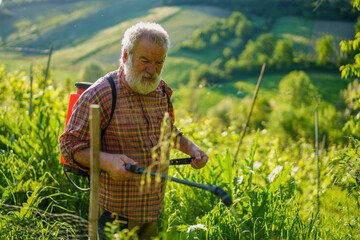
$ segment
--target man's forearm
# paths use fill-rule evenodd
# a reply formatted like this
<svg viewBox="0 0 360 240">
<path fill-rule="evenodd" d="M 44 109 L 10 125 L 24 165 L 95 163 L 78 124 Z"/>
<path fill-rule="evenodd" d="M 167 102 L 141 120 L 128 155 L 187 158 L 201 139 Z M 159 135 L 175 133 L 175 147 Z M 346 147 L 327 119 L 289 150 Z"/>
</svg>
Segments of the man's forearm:
<svg viewBox="0 0 360 240">
<path fill-rule="evenodd" d="M 74 153 L 73 156 L 73 157 L 76 162 L 77 163 L 84 167 L 89 168 L 90 168 L 90 148 L 86 148 L 86 149 L 81 150 Z"/>
<path fill-rule="evenodd" d="M 77 152 L 73 155 L 75 161 L 79 164 L 84 167 L 90 168 L 90 159 L 91 155 L 90 148 L 86 148 Z M 102 170 L 107 171 L 111 168 L 112 154 L 107 153 L 103 152 L 100 152 L 100 167 Z"/>
<path fill-rule="evenodd" d="M 194 152 L 195 151 L 199 149 L 199 147 L 194 143 L 190 140 L 185 137 L 186 136 L 180 135 L 176 140 L 175 144 L 175 148 L 178 150 L 182 151 L 182 152 L 191 156 L 193 156 Z"/>
</svg>

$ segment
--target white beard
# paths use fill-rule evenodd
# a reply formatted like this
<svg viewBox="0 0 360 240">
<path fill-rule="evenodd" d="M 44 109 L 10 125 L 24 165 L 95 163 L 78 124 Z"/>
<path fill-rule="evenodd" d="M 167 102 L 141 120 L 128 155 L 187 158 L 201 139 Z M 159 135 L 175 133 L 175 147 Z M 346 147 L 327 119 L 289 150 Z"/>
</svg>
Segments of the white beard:
<svg viewBox="0 0 360 240">
<path fill-rule="evenodd" d="M 151 74 L 144 72 L 137 74 L 134 70 L 132 64 L 132 60 L 130 56 L 125 63 L 124 65 L 125 79 L 128 84 L 132 90 L 138 93 L 145 95 L 155 90 L 158 86 L 160 82 L 161 73 L 160 75 L 156 73 L 151 75 Z M 152 78 L 152 80 L 144 80 L 142 79 L 143 77 Z"/>
</svg>

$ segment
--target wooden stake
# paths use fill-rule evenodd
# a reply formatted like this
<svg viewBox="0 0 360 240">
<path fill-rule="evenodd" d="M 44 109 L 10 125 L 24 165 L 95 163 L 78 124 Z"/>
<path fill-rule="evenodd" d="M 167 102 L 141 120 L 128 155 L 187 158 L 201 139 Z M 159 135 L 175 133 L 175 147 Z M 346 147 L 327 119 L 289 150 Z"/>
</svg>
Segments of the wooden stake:
<svg viewBox="0 0 360 240">
<path fill-rule="evenodd" d="M 30 68 L 30 94 L 29 99 L 30 97 L 29 110 L 29 116 L 31 122 L 32 116 L 32 106 L 33 90 L 33 66 L 31 63 Z"/>
<path fill-rule="evenodd" d="M 315 147 L 316 153 L 317 171 L 317 216 L 319 220 L 320 204 L 320 167 L 319 150 L 319 146 L 318 129 L 318 112 L 316 108 L 315 113 Z"/>
<path fill-rule="evenodd" d="M 89 240 L 97 240 L 98 222 L 99 204 L 98 206 L 99 198 L 99 191 L 100 169 L 99 163 L 100 155 L 100 110 L 99 105 L 95 105 L 91 104 L 90 107 L 90 114 L 89 118 L 90 124 L 90 132 L 91 136 L 90 145 L 91 154 L 90 161 L 90 193 L 89 216 Z"/>
<path fill-rule="evenodd" d="M 45 93 L 47 78 L 48 78 L 48 74 L 50 65 L 51 55 L 52 57 L 53 46 L 51 46 L 49 52 L 48 58 L 47 65 L 44 78 L 44 83 L 43 90 Z"/>
<path fill-rule="evenodd" d="M 258 80 L 256 88 L 254 93 L 250 110 L 245 124 L 244 125 L 240 139 L 238 144 L 237 149 L 234 155 L 233 161 L 232 162 L 232 166 L 234 166 L 243 138 L 245 134 L 253 109 L 257 96 L 260 86 L 263 76 L 266 67 L 266 63 L 265 62 L 262 66 L 261 72 L 259 77 Z"/>
</svg>

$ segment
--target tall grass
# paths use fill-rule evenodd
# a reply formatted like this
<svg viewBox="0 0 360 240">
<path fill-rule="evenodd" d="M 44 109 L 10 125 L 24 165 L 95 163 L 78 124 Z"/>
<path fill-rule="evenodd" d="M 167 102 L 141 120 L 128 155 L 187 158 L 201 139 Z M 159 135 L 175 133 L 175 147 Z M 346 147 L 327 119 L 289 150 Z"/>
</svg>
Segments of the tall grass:
<svg viewBox="0 0 360 240">
<path fill-rule="evenodd" d="M 265 130 L 250 133 L 245 137 L 241 147 L 238 162 L 231 168 L 231 154 L 236 145 L 239 135 L 236 127 L 220 128 L 212 128 L 211 120 L 197 121 L 189 118 L 176 122 L 186 135 L 200 145 L 209 154 L 209 163 L 202 169 L 196 170 L 188 166 L 172 166 L 168 175 L 199 183 L 220 186 L 233 197 L 233 205 L 227 208 L 216 195 L 206 191 L 172 182 L 168 182 L 163 213 L 161 217 L 160 235 L 165 239 L 358 239 L 360 234 L 358 194 L 359 188 L 355 174 L 358 168 L 358 140 L 351 141 L 348 147 L 332 146 L 322 153 L 320 200 L 322 204 L 318 215 L 314 214 L 316 207 L 316 175 L 314 147 L 303 139 L 285 144 Z M 0 120 L 0 237 L 7 236 L 16 239 L 29 239 L 33 238 L 52 239 L 61 238 L 67 228 L 69 236 L 78 236 L 80 227 L 75 226 L 73 220 L 83 227 L 81 218 L 60 218 L 56 221 L 50 220 L 47 214 L 65 214 L 72 213 L 87 218 L 88 202 L 87 193 L 80 193 L 74 190 L 61 172 L 58 147 L 58 136 L 62 131 L 65 118 L 66 103 L 60 100 L 62 95 L 61 89 L 48 88 L 42 92 L 43 73 L 35 71 L 34 114 L 31 120 L 28 115 L 28 77 L 22 73 L 0 74 L 0 85 L 13 104 L 8 106 L 8 101 L 2 102 Z M 129 237 L 133 233 L 123 233 L 116 235 L 119 239 Z M 172 150 L 171 157 L 183 157 L 181 153 Z M 16 91 L 21 85 L 23 91 Z M 81 180 L 80 184 L 86 184 L 85 180 Z"/>
</svg>

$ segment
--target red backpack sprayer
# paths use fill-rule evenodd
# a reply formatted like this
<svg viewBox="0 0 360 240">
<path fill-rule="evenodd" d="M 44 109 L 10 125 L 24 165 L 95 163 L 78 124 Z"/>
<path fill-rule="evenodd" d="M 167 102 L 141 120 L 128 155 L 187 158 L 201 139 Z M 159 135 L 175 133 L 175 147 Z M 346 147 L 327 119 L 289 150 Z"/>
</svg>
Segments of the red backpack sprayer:
<svg viewBox="0 0 360 240">
<path fill-rule="evenodd" d="M 159 176 L 164 179 L 173 181 L 182 184 L 198 188 L 209 191 L 221 198 L 224 204 L 229 207 L 232 203 L 232 198 L 221 187 L 213 185 L 206 185 L 172 177 L 165 175 L 152 172 L 149 172 L 144 169 L 139 167 L 126 164 L 126 170 L 139 174 L 147 173 L 153 176 Z M 81 95 L 86 89 L 92 85 L 92 83 L 84 82 L 79 82 L 75 84 L 76 89 L 76 93 L 71 94 L 68 108 L 66 122 L 66 126 L 71 116 L 74 105 Z M 65 175 L 73 186 L 82 191 L 88 191 L 89 188 L 85 189 L 78 186 L 73 182 L 68 173 L 71 173 L 80 176 L 89 177 L 89 172 L 80 169 L 69 165 L 61 155 L 61 161 Z M 115 84 L 111 76 L 107 79 L 111 85 L 112 91 L 112 104 L 111 119 L 113 115 L 115 109 L 116 103 L 116 89 Z M 179 159 L 170 159 L 169 165 L 173 165 L 190 164 L 192 159 L 193 158 L 181 158 Z M 103 137 L 107 128 L 107 127 L 101 131 L 101 138 Z"/>
<path fill-rule="evenodd" d="M 72 113 L 73 107 L 76 102 L 79 98 L 80 96 L 87 88 L 91 86 L 91 83 L 85 82 L 77 82 L 75 85 L 76 89 L 76 93 L 71 93 L 70 96 L 65 126 L 67 125 Z M 76 175 L 81 176 L 87 177 L 89 176 L 88 172 L 82 170 L 78 168 L 71 166 L 66 162 L 65 161 L 61 155 L 60 158 L 63 168 L 63 170 L 67 178 L 73 186 L 82 191 L 87 191 L 90 189 L 85 189 L 80 187 L 73 182 L 68 173 L 72 173 Z"/>
<path fill-rule="evenodd" d="M 75 85 L 76 89 L 76 93 L 71 93 L 70 96 L 69 104 L 67 114 L 65 127 L 67 125 L 70 118 L 72 114 L 73 107 L 83 92 L 92 85 L 92 83 L 86 82 L 77 82 Z M 89 189 L 90 188 L 85 189 L 80 187 L 73 182 L 68 173 L 72 173 L 72 174 L 85 177 L 89 177 L 89 173 L 90 172 L 81 170 L 81 169 L 74 166 L 71 166 L 66 162 L 65 161 L 61 155 L 61 164 L 62 162 L 64 172 L 67 178 L 73 186 L 79 190 L 84 191 L 88 191 Z M 112 89 L 112 106 L 110 120 L 112 117 L 115 109 L 116 103 L 116 87 L 112 77 L 111 76 L 107 78 L 106 78 L 110 85 Z M 106 128 L 102 130 L 101 135 L 102 138 L 106 131 L 108 126 L 106 126 Z"/>
</svg>

